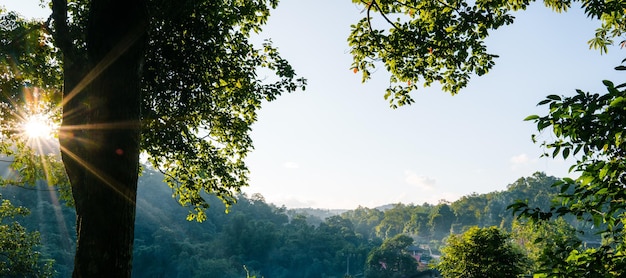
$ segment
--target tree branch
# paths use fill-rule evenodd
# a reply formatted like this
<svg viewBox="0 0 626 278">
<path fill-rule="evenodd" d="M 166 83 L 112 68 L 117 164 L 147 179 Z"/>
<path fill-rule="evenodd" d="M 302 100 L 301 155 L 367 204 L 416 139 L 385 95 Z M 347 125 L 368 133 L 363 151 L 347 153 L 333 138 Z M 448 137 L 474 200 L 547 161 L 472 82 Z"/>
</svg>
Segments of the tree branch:
<svg viewBox="0 0 626 278">
<path fill-rule="evenodd" d="M 52 13 L 51 17 L 54 23 L 54 32 L 51 33 L 57 45 L 61 50 L 66 57 L 69 55 L 71 56 L 73 52 L 73 48 L 68 26 L 67 21 L 67 13 L 68 13 L 66 0 L 52 0 Z M 73 58 L 72 56 L 67 58 Z"/>
<path fill-rule="evenodd" d="M 398 26 L 387 17 L 383 12 L 381 8 L 375 0 L 372 0 L 372 3 L 377 6 L 378 9 L 383 18 L 390 24 L 393 26 L 395 27 L 393 28 L 399 29 L 399 26 Z M 368 11 L 369 13 L 369 8 Z"/>
<path fill-rule="evenodd" d="M 373 33 L 373 30 L 370 17 L 370 12 L 373 1 L 372 1 L 368 3 L 367 7 L 367 11 L 366 16 L 370 32 L 371 33 Z"/>
</svg>

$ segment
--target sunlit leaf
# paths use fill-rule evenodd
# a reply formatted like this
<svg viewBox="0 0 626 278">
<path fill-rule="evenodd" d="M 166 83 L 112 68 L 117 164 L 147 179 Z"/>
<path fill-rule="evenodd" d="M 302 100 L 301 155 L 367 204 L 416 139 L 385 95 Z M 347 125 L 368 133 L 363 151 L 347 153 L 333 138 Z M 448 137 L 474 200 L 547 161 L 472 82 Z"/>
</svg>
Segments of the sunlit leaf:
<svg viewBox="0 0 626 278">
<path fill-rule="evenodd" d="M 541 118 L 537 115 L 529 115 L 531 116 L 527 116 L 524 120 L 524 121 L 528 121 L 535 120 Z"/>
</svg>

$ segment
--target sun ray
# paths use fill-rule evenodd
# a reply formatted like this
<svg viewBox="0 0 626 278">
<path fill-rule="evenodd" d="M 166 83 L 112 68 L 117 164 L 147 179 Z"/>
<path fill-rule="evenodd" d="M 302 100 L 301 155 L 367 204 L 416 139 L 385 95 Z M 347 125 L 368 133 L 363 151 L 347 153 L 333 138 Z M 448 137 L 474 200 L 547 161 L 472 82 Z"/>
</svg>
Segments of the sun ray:
<svg viewBox="0 0 626 278">
<path fill-rule="evenodd" d="M 146 26 L 140 26 L 131 32 L 114 47 L 109 52 L 98 64 L 89 71 L 77 85 L 64 95 L 60 105 L 62 107 L 64 106 L 92 82 L 96 78 L 132 46 L 146 31 Z"/>
<path fill-rule="evenodd" d="M 100 170 L 81 158 L 76 154 L 65 148 L 61 145 L 61 150 L 72 159 L 103 182 L 111 189 L 128 201 L 130 203 L 135 204 L 136 201 L 129 197 L 123 190 L 125 188 L 122 184 L 112 177 Z"/>
<path fill-rule="evenodd" d="M 61 206 L 59 201 L 57 191 L 51 190 L 49 193 L 51 202 L 52 201 L 54 213 L 57 223 L 57 228 L 60 235 L 62 235 L 61 239 L 70 239 L 70 234 L 66 226 L 66 221 L 64 216 L 62 212 Z M 62 240 L 62 246 L 65 251 L 71 251 L 71 242 L 68 240 Z"/>
<path fill-rule="evenodd" d="M 34 114 L 26 116 L 23 120 L 19 128 L 21 132 L 24 137 L 30 140 L 38 140 L 49 139 L 53 138 L 55 134 L 58 129 L 57 125 L 52 121 L 49 115 L 43 114 Z"/>
<path fill-rule="evenodd" d="M 118 122 L 100 123 L 84 124 L 80 125 L 62 126 L 60 129 L 65 132 L 65 131 L 80 130 L 102 130 L 125 129 L 134 129 L 140 127 L 141 125 L 139 121 L 120 121 Z"/>
<path fill-rule="evenodd" d="M 60 125 L 61 118 L 65 119 L 84 116 L 81 110 L 70 110 L 62 111 L 63 107 L 79 94 L 124 53 L 146 32 L 146 26 L 133 30 L 122 40 L 72 88 L 68 88 L 70 92 L 65 92 L 59 103 L 44 103 L 50 93 L 39 88 L 25 85 L 22 92 L 22 100 L 16 99 L 7 99 L 6 108 L 11 122 L 0 123 L 2 133 L 12 137 L 13 142 L 26 142 L 26 146 L 33 151 L 31 159 L 40 161 L 44 178 L 49 182 L 55 179 L 51 163 L 46 156 L 51 155 L 58 155 L 60 150 L 67 155 L 117 193 L 128 201 L 134 203 L 124 186 L 113 177 L 81 158 L 80 154 L 73 153 L 60 145 L 58 139 L 72 139 L 75 143 L 87 146 L 97 143 L 80 136 L 74 136 L 75 131 L 89 130 L 137 129 L 142 125 L 139 121 L 127 121 L 77 125 Z"/>
</svg>

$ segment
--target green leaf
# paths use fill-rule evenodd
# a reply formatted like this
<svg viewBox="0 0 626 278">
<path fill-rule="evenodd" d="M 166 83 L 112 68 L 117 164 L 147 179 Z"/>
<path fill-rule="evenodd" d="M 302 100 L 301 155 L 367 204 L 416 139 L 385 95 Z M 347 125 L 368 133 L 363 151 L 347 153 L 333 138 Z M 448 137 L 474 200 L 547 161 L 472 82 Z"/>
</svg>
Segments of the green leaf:
<svg viewBox="0 0 626 278">
<path fill-rule="evenodd" d="M 626 70 L 626 66 L 620 66 L 622 65 L 615 67 L 615 70 L 621 71 Z"/>
<path fill-rule="evenodd" d="M 572 178 L 566 177 L 561 179 L 563 180 L 563 181 L 569 184 L 574 184 L 575 182 Z"/>
<path fill-rule="evenodd" d="M 567 159 L 570 153 L 570 148 L 564 148 L 562 152 L 562 155 L 564 159 Z"/>
<path fill-rule="evenodd" d="M 605 165 L 601 170 L 600 168 L 599 174 L 599 178 L 602 179 L 606 176 L 609 170 L 609 164 Z"/>
<path fill-rule="evenodd" d="M 551 125 L 551 122 L 547 121 L 539 121 L 537 124 L 537 129 L 540 131 L 546 128 Z"/>
<path fill-rule="evenodd" d="M 623 83 L 614 87 L 617 89 L 621 88 L 626 87 L 626 83 Z"/>
<path fill-rule="evenodd" d="M 561 186 L 560 191 L 562 194 L 567 192 L 571 186 L 571 184 L 565 184 Z"/>
<path fill-rule="evenodd" d="M 593 177 L 587 176 L 583 176 L 579 179 L 581 179 L 581 185 L 583 185 L 583 186 L 587 185 L 593 181 L 594 179 Z"/>
<path fill-rule="evenodd" d="M 616 98 L 612 101 L 611 102 L 609 106 L 612 107 L 616 107 L 620 105 L 625 101 L 624 97 L 621 96 Z"/>
<path fill-rule="evenodd" d="M 560 96 L 556 95 L 552 94 L 554 95 L 548 95 L 546 98 L 551 100 L 560 101 L 562 100 Z"/>
<path fill-rule="evenodd" d="M 527 117 L 523 120 L 525 121 L 529 121 L 541 118 L 537 115 L 531 115 Z"/>
<path fill-rule="evenodd" d="M 557 145 L 554 150 L 552 156 L 553 158 L 557 156 L 560 151 L 561 148 L 560 145 Z"/>
<path fill-rule="evenodd" d="M 615 87 L 614 86 L 613 82 L 612 82 L 608 80 L 603 80 L 602 83 L 606 86 L 611 88 Z"/>
</svg>

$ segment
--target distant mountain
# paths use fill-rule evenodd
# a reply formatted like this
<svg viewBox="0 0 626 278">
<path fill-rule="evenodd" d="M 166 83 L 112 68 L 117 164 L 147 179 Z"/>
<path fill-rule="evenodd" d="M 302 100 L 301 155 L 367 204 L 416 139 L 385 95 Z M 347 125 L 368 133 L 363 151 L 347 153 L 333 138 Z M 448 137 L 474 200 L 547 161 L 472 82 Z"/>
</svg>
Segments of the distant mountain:
<svg viewBox="0 0 626 278">
<path fill-rule="evenodd" d="M 498 226 L 509 230 L 514 217 L 505 207 L 517 200 L 527 200 L 532 207 L 547 207 L 559 189 L 550 186 L 558 179 L 539 173 L 518 179 L 504 190 L 483 194 L 469 194 L 454 202 L 435 205 L 393 204 L 372 208 L 359 207 L 353 210 L 319 209 L 307 208 L 289 209 L 266 203 L 261 195 L 238 196 L 238 202 L 225 213 L 225 205 L 214 196 L 205 196 L 210 207 L 207 211 L 207 220 L 202 223 L 185 221 L 189 208 L 181 207 L 172 196 L 173 190 L 163 183 L 163 174 L 147 168 L 139 180 L 138 188 L 133 270 L 133 277 L 215 277 L 232 278 L 246 277 L 244 266 L 258 277 L 342 277 L 345 273 L 348 255 L 351 269 L 362 272 L 369 252 L 381 245 L 383 241 L 399 234 L 410 235 L 418 245 L 428 246 L 435 254 L 450 232 L 459 233 L 472 226 Z M 53 258 L 58 277 L 71 277 L 75 244 L 75 213 L 73 209 L 60 204 L 55 189 L 41 184 L 33 188 L 0 187 L 0 194 L 14 203 L 29 208 L 32 215 L 18 221 L 28 229 L 40 231 L 42 242 L 41 252 L 44 257 Z"/>
<path fill-rule="evenodd" d="M 333 216 L 339 215 L 349 210 L 345 209 L 331 209 L 309 208 L 290 208 L 292 209 L 288 209 L 288 215 L 300 214 L 303 215 L 320 218 L 322 220 L 327 218 Z"/>
</svg>

